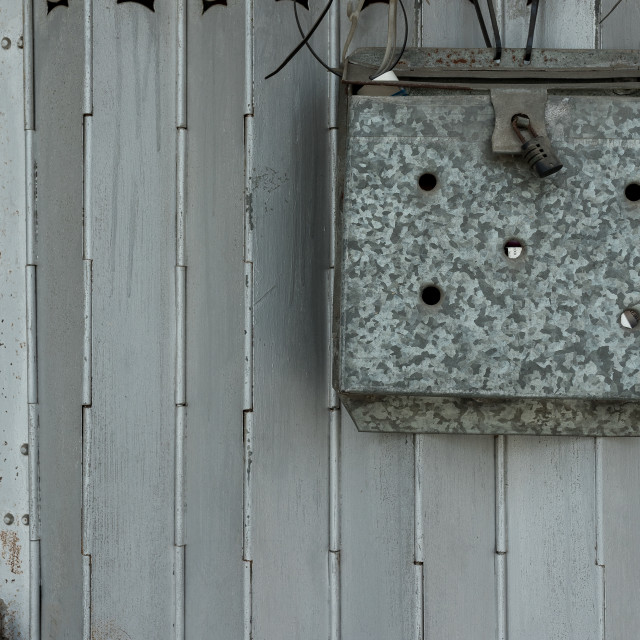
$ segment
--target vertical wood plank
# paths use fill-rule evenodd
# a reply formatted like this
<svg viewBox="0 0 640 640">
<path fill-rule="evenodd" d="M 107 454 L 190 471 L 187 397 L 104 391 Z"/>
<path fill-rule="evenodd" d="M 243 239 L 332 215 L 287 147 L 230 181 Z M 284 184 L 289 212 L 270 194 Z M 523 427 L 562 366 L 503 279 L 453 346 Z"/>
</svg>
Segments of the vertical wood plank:
<svg viewBox="0 0 640 640">
<path fill-rule="evenodd" d="M 444 435 L 440 436 L 424 436 L 422 453 L 423 463 L 422 489 L 423 499 L 422 516 L 424 520 L 424 571 L 425 637 L 431 640 L 446 640 L 452 638 L 473 638 L 477 640 L 494 640 L 496 636 L 496 594 L 494 580 L 495 510 L 494 438 L 489 436 Z"/>
<path fill-rule="evenodd" d="M 533 44 L 535 48 L 562 48 L 566 49 L 579 48 L 594 48 L 596 44 L 596 10 L 597 0 L 577 0 L 570 2 L 540 2 Z M 506 46 L 513 47 L 526 47 L 530 13 L 530 9 L 525 1 L 515 0 L 504 0 L 505 38 Z"/>
<path fill-rule="evenodd" d="M 602 0 L 600 14 L 605 19 L 600 26 L 601 40 L 601 47 L 607 49 L 640 49 L 640 35 L 637 28 L 638 20 L 640 16 L 640 5 L 632 0 L 623 0 L 609 16 L 605 18 L 617 2 L 617 0 Z"/>
<path fill-rule="evenodd" d="M 23 92 L 23 52 L 20 45 L 23 24 L 21 4 L 7 0 L 0 0 L 0 16 L 2 45 L 0 49 L 0 125 L 0 185 L 0 333 L 0 535 L 2 546 L 0 561 L 0 598 L 4 604 L 4 633 L 6 637 L 28 637 L 30 583 L 29 524 L 22 522 L 22 516 L 29 513 L 29 458 L 21 452 L 21 447 L 29 442 L 27 376 L 26 286 L 25 267 L 27 251 L 26 234 L 24 101 Z M 7 523 L 4 518 L 7 513 L 12 514 L 13 522 Z"/>
<path fill-rule="evenodd" d="M 82 247 L 83 191 L 83 131 L 82 127 L 83 67 L 83 7 L 79 2 L 47 12 L 46 2 L 34 2 L 35 134 L 37 242 L 36 246 L 38 382 L 40 452 L 41 544 L 42 591 L 41 596 L 41 638 L 78 640 L 82 635 L 82 565 L 81 542 L 82 474 L 83 251 Z"/>
<path fill-rule="evenodd" d="M 343 408 L 341 434 L 342 522 L 341 549 L 342 631 L 344 639 L 361 636 L 369 638 L 412 637 L 414 626 L 414 472 L 413 437 L 402 434 L 359 433 L 347 412 Z M 385 46 L 387 30 L 387 5 L 374 3 L 362 12 L 349 52 L 365 46 Z M 342 5 L 340 19 L 341 45 L 345 41 L 351 24 Z M 406 2 L 411 38 L 414 13 Z M 398 33 L 399 42 L 403 35 L 403 24 L 401 18 Z"/>
<path fill-rule="evenodd" d="M 187 374 L 188 422 L 187 458 L 186 640 L 241 638 L 243 625 L 242 526 L 243 483 L 243 365 L 244 279 L 243 258 L 244 88 L 241 80 L 244 73 L 244 6 L 240 3 L 213 6 L 203 15 L 201 1 L 188 2 L 187 117 L 188 138 L 187 167 L 186 253 L 187 267 Z"/>
<path fill-rule="evenodd" d="M 290 2 L 267 1 L 254 4 L 255 104 L 251 215 L 254 243 L 254 404 L 252 477 L 253 489 L 253 602 L 253 636 L 255 640 L 329 637 L 328 576 L 329 449 L 327 391 L 327 351 L 323 338 L 326 334 L 326 270 L 329 266 L 329 212 L 326 72 L 304 51 L 281 73 L 268 81 L 263 80 L 299 40 Z M 317 33 L 315 42 L 328 42 L 325 25 Z"/>
<path fill-rule="evenodd" d="M 414 545 L 413 527 L 414 521 L 414 463 L 413 436 L 406 434 L 387 434 L 359 433 L 347 413 L 343 409 L 342 442 L 343 451 L 341 473 L 343 481 L 342 510 L 343 515 L 341 563 L 342 573 L 342 621 L 344 638 L 357 638 L 380 639 L 413 637 Z"/>
<path fill-rule="evenodd" d="M 475 9 L 473 3 L 468 0 L 451 0 L 444 2 L 434 1 L 424 5 L 423 14 L 423 47 L 486 47 Z M 490 34 L 492 43 L 494 42 L 489 13 L 485 2 L 481 2 L 485 24 Z M 493 1 L 499 21 L 500 9 L 499 2 Z"/>
<path fill-rule="evenodd" d="M 168 3 L 156 3 L 155 13 L 137 3 L 93 2 L 94 65 L 91 175 L 92 179 L 93 333 L 93 383 L 91 468 L 93 473 L 92 494 L 89 499 L 94 529 L 91 543 L 92 639 L 169 638 L 173 636 L 174 506 L 175 351 L 176 339 L 175 278 L 176 128 L 175 109 L 176 9 Z"/>
<path fill-rule="evenodd" d="M 638 595 L 640 591 L 640 533 L 637 524 L 640 520 L 640 468 L 638 462 L 640 458 L 640 441 L 636 438 L 603 438 L 600 443 L 601 451 L 602 512 L 601 535 L 599 542 L 599 562 L 604 565 L 606 607 L 605 624 L 605 636 L 611 640 L 635 636 L 640 625 L 640 612 L 637 606 Z M 640 49 L 640 38 L 635 26 L 640 15 L 640 7 L 634 2 L 623 0 L 600 26 L 601 48 L 622 49 Z M 616 4 L 617 0 L 602 0 L 600 14 L 604 18 Z"/>
<path fill-rule="evenodd" d="M 640 626 L 640 612 L 637 604 L 640 591 L 640 529 L 638 525 L 640 518 L 640 465 L 640 441 L 635 438 L 607 438 L 602 441 L 603 467 L 603 553 L 606 593 L 606 638 L 612 640 L 635 637 Z"/>
<path fill-rule="evenodd" d="M 595 640 L 598 636 L 598 616 L 597 597 L 599 577 L 595 560 L 595 451 L 593 438 L 542 437 L 509 437 L 507 451 L 507 494 L 508 544 L 507 569 L 509 632 L 512 637 L 582 638 Z"/>
</svg>

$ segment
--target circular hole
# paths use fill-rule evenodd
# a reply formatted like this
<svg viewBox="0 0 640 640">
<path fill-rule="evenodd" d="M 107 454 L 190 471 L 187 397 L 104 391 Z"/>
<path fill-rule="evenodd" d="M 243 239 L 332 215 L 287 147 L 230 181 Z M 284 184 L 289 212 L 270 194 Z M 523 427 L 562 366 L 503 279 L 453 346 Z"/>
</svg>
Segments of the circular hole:
<svg viewBox="0 0 640 640">
<path fill-rule="evenodd" d="M 425 173 L 420 176 L 419 181 L 419 187 L 424 191 L 432 191 L 436 187 L 437 183 L 437 179 L 435 175 L 431 173 Z"/>
<path fill-rule="evenodd" d="M 515 259 L 519 258 L 522 254 L 524 250 L 524 246 L 521 241 L 515 239 L 511 239 L 504 243 L 504 252 L 508 259 Z"/>
<path fill-rule="evenodd" d="M 436 285 L 430 285 L 423 288 L 421 294 L 422 301 L 429 306 L 433 306 L 437 305 L 440 301 L 442 297 L 442 292 Z"/>
<path fill-rule="evenodd" d="M 622 312 L 620 319 L 620 323 L 624 328 L 629 329 L 636 329 L 640 321 L 640 313 L 634 309 L 627 309 Z"/>
<path fill-rule="evenodd" d="M 640 184 L 636 183 L 630 183 L 625 189 L 625 195 L 627 199 L 633 202 L 640 200 Z"/>
</svg>

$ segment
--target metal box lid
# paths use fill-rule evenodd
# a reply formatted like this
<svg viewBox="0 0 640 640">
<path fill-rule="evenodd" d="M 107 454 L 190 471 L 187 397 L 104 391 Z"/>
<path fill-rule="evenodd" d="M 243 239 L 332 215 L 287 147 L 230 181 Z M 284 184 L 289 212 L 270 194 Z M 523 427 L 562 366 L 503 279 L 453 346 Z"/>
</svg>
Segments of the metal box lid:
<svg viewBox="0 0 640 640">
<path fill-rule="evenodd" d="M 491 145 L 495 113 L 488 93 L 449 93 L 403 97 L 377 98 L 354 96 L 350 99 L 343 210 L 339 236 L 338 327 L 337 375 L 340 392 L 347 396 L 410 396 L 417 397 L 626 402 L 640 399 L 640 332 L 621 326 L 623 310 L 640 306 L 640 201 L 629 199 L 628 185 L 640 182 L 640 99 L 616 95 L 549 95 L 546 110 L 546 128 L 565 169 L 551 177 L 539 181 L 520 157 L 494 154 Z M 421 292 L 428 286 L 438 287 L 441 297 L 437 304 L 424 304 Z M 516 240 L 525 247 L 520 257 L 511 260 L 505 253 L 505 243 Z M 426 190 L 419 185 L 424 174 L 433 176 Z"/>
</svg>

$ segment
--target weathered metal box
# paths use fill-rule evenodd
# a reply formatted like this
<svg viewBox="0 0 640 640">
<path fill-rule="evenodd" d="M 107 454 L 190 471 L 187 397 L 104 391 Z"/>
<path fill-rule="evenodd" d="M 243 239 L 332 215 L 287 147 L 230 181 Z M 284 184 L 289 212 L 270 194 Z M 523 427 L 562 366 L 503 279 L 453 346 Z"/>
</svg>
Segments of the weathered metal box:
<svg viewBox="0 0 640 640">
<path fill-rule="evenodd" d="M 521 157 L 495 153 L 491 145 L 497 118 L 488 78 L 477 88 L 464 79 L 465 89 L 414 89 L 415 95 L 387 97 L 349 96 L 343 210 L 338 232 L 336 376 L 340 396 L 360 429 L 428 432 L 636 434 L 640 432 L 640 331 L 635 330 L 634 306 L 640 308 L 640 102 L 633 77 L 615 82 L 616 70 L 608 53 L 600 63 L 610 67 L 609 77 L 591 85 L 585 74 L 577 89 L 557 81 L 548 86 L 544 112 L 546 131 L 565 168 L 545 180 L 535 176 Z M 627 51 L 626 68 L 633 69 L 637 57 Z M 446 74 L 445 65 L 432 62 L 432 69 Z"/>
</svg>

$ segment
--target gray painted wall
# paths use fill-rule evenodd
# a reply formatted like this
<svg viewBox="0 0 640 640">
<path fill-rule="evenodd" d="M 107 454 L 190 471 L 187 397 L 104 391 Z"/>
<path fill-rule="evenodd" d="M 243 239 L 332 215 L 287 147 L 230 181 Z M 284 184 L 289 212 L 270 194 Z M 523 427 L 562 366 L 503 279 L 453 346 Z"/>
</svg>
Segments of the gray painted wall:
<svg viewBox="0 0 640 640">
<path fill-rule="evenodd" d="M 12 612 L 9 637 L 55 640 L 230 639 L 528 639 L 628 640 L 640 629 L 640 444 L 639 440 L 545 437 L 440 436 L 358 433 L 331 390 L 329 345 L 337 141 L 337 83 L 304 50 L 279 76 L 264 80 L 298 40 L 291 2 L 228 0 L 203 12 L 202 0 L 155 0 L 155 13 L 136 2 L 73 0 L 48 12 L 46 0 L 0 0 L 0 37 L 10 37 L 11 47 L 1 49 L 0 138 L 2 193 L 0 208 L 0 372 L 2 386 L 0 513 L 30 514 L 0 529 L 21 547 L 21 574 L 11 570 L 9 547 L 2 549 L 0 595 Z M 536 46 L 640 48 L 637 3 L 627 0 L 599 27 L 614 0 L 543 3 Z M 413 45 L 474 46 L 483 44 L 470 1 L 418 0 L 409 12 Z M 336 64 L 348 26 L 344 2 L 336 3 L 313 44 Z M 527 13 L 525 0 L 498 1 L 506 45 L 524 45 Z M 364 11 L 354 46 L 385 43 L 385 6 L 376 3 Z M 17 46 L 25 17 L 23 49 Z"/>
</svg>

